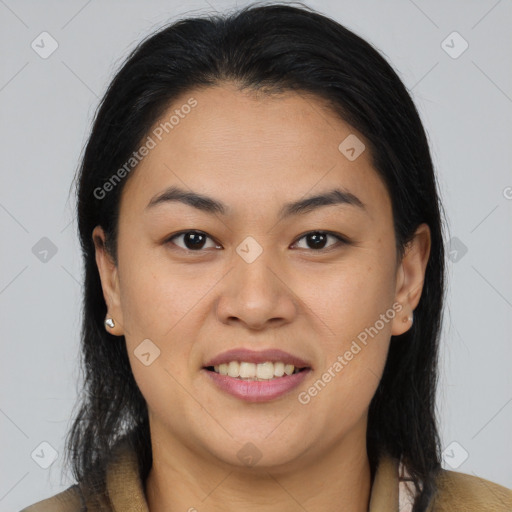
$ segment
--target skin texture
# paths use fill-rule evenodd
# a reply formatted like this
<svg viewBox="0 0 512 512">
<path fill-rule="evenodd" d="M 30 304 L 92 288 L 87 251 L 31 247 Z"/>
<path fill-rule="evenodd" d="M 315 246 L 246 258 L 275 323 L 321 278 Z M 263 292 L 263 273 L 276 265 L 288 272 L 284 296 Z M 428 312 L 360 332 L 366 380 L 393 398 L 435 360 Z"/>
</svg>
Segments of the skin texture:
<svg viewBox="0 0 512 512">
<path fill-rule="evenodd" d="M 130 176 L 121 195 L 117 267 L 104 249 L 104 233 L 99 225 L 94 231 L 96 257 L 109 314 L 117 325 L 108 331 L 125 337 L 134 377 L 148 404 L 154 463 L 145 486 L 151 512 L 196 510 L 295 511 L 301 508 L 325 512 L 337 510 L 367 511 L 371 482 L 365 440 L 368 408 L 383 371 L 391 335 L 399 335 L 411 327 L 410 315 L 419 302 L 430 248 L 429 226 L 421 225 L 401 262 L 397 261 L 390 197 L 372 164 L 369 149 L 350 162 L 337 147 L 351 133 L 364 142 L 364 137 L 332 113 L 320 99 L 302 93 L 288 92 L 278 96 L 238 90 L 231 83 L 189 92 L 174 102 L 162 119 L 166 119 L 192 96 L 198 105 L 158 142 Z M 202 369 L 209 359 L 227 350 L 241 347 L 256 350 L 279 348 L 307 360 L 313 369 L 301 386 L 276 400 L 250 404 L 224 393 L 212 384 Z M 299 402 L 298 394 L 312 386 L 349 348 L 358 335 L 394 306 L 401 308 L 306 406 Z M 360 198 L 367 210 L 344 204 L 326 206 L 279 221 L 277 216 L 282 204 L 341 187 Z M 172 184 L 225 202 L 232 212 L 228 215 L 209 214 L 175 201 L 145 209 L 151 199 Z M 235 249 L 248 235 L 255 239 L 264 252 L 250 264 L 240 257 Z M 162 351 L 150 366 L 143 365 L 133 352 L 144 339 L 149 339 Z M 208 235 L 201 250 L 186 250 L 187 237 L 168 238 L 184 230 L 198 230 Z M 334 231 L 352 241 L 347 245 L 329 236 L 322 251 L 304 234 L 320 230 Z M 262 455 L 255 465 L 247 466 L 236 454 L 250 441 Z"/>
</svg>

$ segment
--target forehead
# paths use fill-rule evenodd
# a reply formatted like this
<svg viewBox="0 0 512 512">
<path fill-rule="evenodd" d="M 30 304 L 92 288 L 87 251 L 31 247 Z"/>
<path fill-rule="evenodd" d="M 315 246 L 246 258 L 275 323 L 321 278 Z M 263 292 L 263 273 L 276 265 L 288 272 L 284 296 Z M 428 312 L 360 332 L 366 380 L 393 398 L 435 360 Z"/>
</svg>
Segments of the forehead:
<svg viewBox="0 0 512 512">
<path fill-rule="evenodd" d="M 188 91 L 175 100 L 148 133 L 155 145 L 142 160 L 126 184 L 122 201 L 136 209 L 144 209 L 153 196 L 173 184 L 214 197 L 228 204 L 238 204 L 242 209 L 254 206 L 260 211 L 271 203 L 280 204 L 336 187 L 344 187 L 368 205 L 370 213 L 389 209 L 390 203 L 386 188 L 371 163 L 371 155 L 362 135 L 355 130 L 331 110 L 324 101 L 306 93 L 288 92 L 277 95 L 267 95 L 260 92 L 237 90 L 232 84 Z"/>
</svg>

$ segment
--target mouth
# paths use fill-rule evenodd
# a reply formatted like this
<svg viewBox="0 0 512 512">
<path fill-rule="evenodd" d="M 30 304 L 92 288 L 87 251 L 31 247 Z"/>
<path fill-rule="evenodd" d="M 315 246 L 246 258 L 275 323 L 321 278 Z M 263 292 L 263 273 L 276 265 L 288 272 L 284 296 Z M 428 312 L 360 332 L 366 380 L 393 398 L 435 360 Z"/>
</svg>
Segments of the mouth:
<svg viewBox="0 0 512 512">
<path fill-rule="evenodd" d="M 288 395 L 305 380 L 312 371 L 310 366 L 301 366 L 282 361 L 267 361 L 256 363 L 248 361 L 232 361 L 214 365 L 209 365 L 202 368 L 203 373 L 207 378 L 207 382 L 211 383 L 216 390 L 246 402 L 268 402 Z"/>
<path fill-rule="evenodd" d="M 268 361 L 261 363 L 255 363 L 244 361 L 231 361 L 226 363 L 204 367 L 205 370 L 223 376 L 227 376 L 234 379 L 245 381 L 254 381 L 259 382 L 281 379 L 312 369 L 306 366 L 299 367 L 292 364 L 279 361 L 274 362 Z"/>
<path fill-rule="evenodd" d="M 250 402 L 263 402 L 273 400 L 285 396 L 302 383 L 313 370 L 312 365 L 307 361 L 299 357 L 279 349 L 270 349 L 258 351 L 249 350 L 244 348 L 239 348 L 227 351 L 207 361 L 201 370 L 208 383 L 213 384 L 215 389 L 243 401 Z"/>
</svg>

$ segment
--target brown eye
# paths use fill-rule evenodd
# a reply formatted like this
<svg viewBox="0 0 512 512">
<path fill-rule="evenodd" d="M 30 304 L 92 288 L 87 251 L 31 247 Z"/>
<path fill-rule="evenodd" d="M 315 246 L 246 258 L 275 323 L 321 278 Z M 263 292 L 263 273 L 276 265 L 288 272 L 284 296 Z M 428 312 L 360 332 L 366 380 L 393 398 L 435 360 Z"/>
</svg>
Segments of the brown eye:
<svg viewBox="0 0 512 512">
<path fill-rule="evenodd" d="M 199 252 L 203 249 L 212 248 L 221 248 L 221 246 L 215 243 L 206 233 L 195 230 L 188 230 L 174 235 L 168 238 L 167 243 L 171 243 L 182 249 L 194 252 Z M 323 231 L 312 231 L 301 236 L 298 240 L 305 240 L 306 247 L 298 247 L 309 249 L 318 252 L 329 249 L 337 245 L 350 243 L 346 238 L 340 235 Z M 334 240 L 334 243 L 328 244 L 329 239 Z M 175 241 L 180 239 L 180 244 Z M 210 245 L 208 246 L 208 240 L 210 240 Z"/>
<path fill-rule="evenodd" d="M 337 245 L 344 243 L 349 243 L 342 236 L 335 234 L 322 231 L 312 231 L 302 236 L 299 240 L 305 239 L 307 245 L 306 249 L 310 249 L 318 251 Z M 338 242 L 327 246 L 328 238 L 334 239 Z"/>
<path fill-rule="evenodd" d="M 205 248 L 205 244 L 208 239 L 211 240 L 211 238 L 204 233 L 199 231 L 189 230 L 172 236 L 166 241 L 172 243 L 180 248 L 192 251 L 198 251 Z M 183 246 L 176 243 L 173 241 L 181 238 Z M 209 247 L 218 247 L 212 240 L 212 245 Z"/>
</svg>

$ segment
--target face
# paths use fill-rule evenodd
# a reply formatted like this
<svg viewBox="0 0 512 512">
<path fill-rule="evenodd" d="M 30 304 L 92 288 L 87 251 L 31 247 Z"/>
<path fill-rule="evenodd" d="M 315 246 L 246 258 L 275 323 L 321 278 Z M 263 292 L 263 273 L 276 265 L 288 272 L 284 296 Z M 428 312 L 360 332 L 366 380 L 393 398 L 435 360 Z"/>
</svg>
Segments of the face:
<svg viewBox="0 0 512 512">
<path fill-rule="evenodd" d="M 189 92 L 177 100 L 149 134 L 154 144 L 125 184 L 121 197 L 116 266 L 102 247 L 103 232 L 98 226 L 94 233 L 98 266 L 109 313 L 117 324 L 111 333 L 125 336 L 134 378 L 147 402 L 153 439 L 202 458 L 243 467 L 245 454 L 260 458 L 259 465 L 276 469 L 308 464 L 342 446 L 364 446 L 367 411 L 383 372 L 391 335 L 401 334 L 412 326 L 407 319 L 419 301 L 430 244 L 428 226 L 421 225 L 403 260 L 397 261 L 390 196 L 372 165 L 368 146 L 358 156 L 365 138 L 329 110 L 318 98 L 290 92 L 275 97 L 241 92 L 228 84 Z M 283 366 L 294 362 L 299 372 L 282 376 Z M 184 194 L 199 194 L 209 199 L 186 201 Z M 246 381 L 236 377 L 237 369 L 248 376 Z M 177 118 L 162 129 L 178 108 Z M 172 187 L 183 195 L 166 193 Z M 306 202 L 317 195 L 324 198 Z"/>
</svg>

